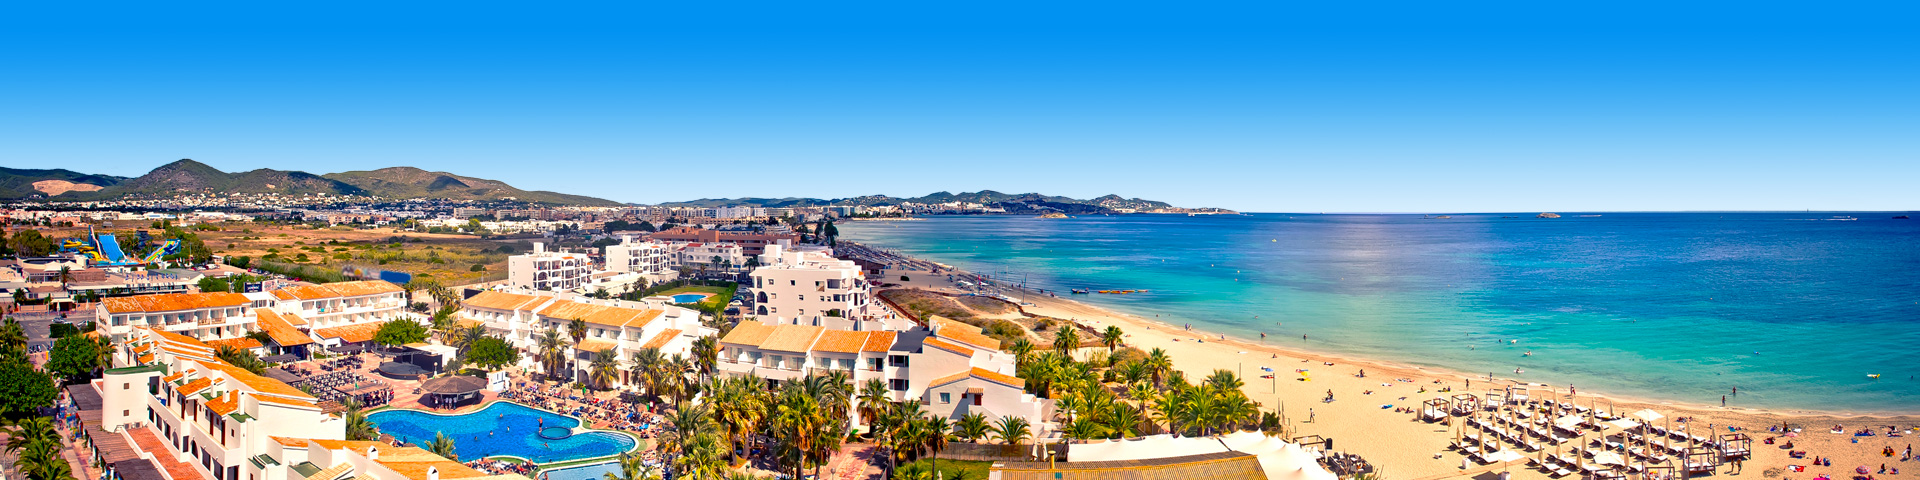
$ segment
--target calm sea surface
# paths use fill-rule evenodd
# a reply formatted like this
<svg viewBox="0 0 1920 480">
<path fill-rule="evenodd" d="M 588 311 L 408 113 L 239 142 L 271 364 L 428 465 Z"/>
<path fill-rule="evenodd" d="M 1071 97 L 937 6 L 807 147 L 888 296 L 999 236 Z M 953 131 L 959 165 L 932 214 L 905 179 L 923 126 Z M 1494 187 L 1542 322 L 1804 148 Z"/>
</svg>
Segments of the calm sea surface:
<svg viewBox="0 0 1920 480">
<path fill-rule="evenodd" d="M 1920 412 L 1920 318 L 1920 220 L 1893 220 L 1894 213 L 1782 213 L 1615 213 L 1548 220 L 1517 214 L 1458 215 L 1442 220 L 1403 215 L 1112 216 L 1060 219 L 1002 216 L 936 217 L 914 222 L 842 222 L 842 238 L 881 247 L 1048 289 L 1146 289 L 1148 294 L 1075 296 L 1080 300 L 1115 310 L 1253 340 L 1263 331 L 1282 346 L 1499 375 L 1629 396 L 1711 404 L 1738 385 L 1733 405 L 1854 412 Z"/>
</svg>

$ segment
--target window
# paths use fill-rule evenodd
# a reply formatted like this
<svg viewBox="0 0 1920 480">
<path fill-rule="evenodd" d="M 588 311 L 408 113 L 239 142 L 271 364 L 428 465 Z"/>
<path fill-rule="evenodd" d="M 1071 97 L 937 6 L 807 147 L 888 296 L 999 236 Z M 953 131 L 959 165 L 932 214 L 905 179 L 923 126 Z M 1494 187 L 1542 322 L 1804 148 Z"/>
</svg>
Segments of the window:
<svg viewBox="0 0 1920 480">
<path fill-rule="evenodd" d="M 889 382 L 891 390 L 900 391 L 904 391 L 908 389 L 907 379 L 891 379 Z"/>
<path fill-rule="evenodd" d="M 850 359 L 839 359 L 838 363 L 841 370 L 852 370 L 854 367 L 854 360 Z"/>
<path fill-rule="evenodd" d="M 130 416 L 130 410 L 123 410 L 123 417 Z"/>
<path fill-rule="evenodd" d="M 971 395 L 973 399 L 973 406 L 979 406 L 982 404 L 982 400 L 983 394 L 977 393 Z"/>
<path fill-rule="evenodd" d="M 128 383 L 123 383 L 123 390 L 130 390 L 130 382 L 126 382 Z"/>
<path fill-rule="evenodd" d="M 908 357 L 903 355 L 890 355 L 888 358 L 889 362 L 889 366 L 904 367 L 908 366 Z"/>
<path fill-rule="evenodd" d="M 868 358 L 867 361 L 869 370 L 877 372 L 882 370 L 882 365 L 883 359 L 879 358 Z"/>
<path fill-rule="evenodd" d="M 951 393 L 947 392 L 939 392 L 940 404 L 946 404 L 951 403 Z"/>
</svg>

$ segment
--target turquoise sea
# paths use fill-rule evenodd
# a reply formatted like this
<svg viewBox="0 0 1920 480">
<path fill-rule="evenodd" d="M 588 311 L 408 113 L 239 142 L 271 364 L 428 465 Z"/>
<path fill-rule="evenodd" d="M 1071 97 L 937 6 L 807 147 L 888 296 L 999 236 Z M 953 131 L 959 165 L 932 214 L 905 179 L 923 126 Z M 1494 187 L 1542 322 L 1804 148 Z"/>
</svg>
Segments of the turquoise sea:
<svg viewBox="0 0 1920 480">
<path fill-rule="evenodd" d="M 1073 296 L 1082 301 L 1123 312 L 1254 340 L 1264 331 L 1276 345 L 1543 382 L 1627 397 L 1709 404 L 1738 386 L 1732 406 L 1841 412 L 1920 412 L 1920 296 L 1920 220 L 1897 220 L 1885 212 L 1568 214 L 1558 219 L 1536 219 L 1533 214 L 1470 214 L 1435 220 L 1416 215 L 1257 214 L 1242 216 L 1123 215 L 1054 219 L 1006 216 L 937 216 L 918 222 L 841 222 L 840 237 L 1046 289 L 1145 289 L 1149 294 Z"/>
</svg>

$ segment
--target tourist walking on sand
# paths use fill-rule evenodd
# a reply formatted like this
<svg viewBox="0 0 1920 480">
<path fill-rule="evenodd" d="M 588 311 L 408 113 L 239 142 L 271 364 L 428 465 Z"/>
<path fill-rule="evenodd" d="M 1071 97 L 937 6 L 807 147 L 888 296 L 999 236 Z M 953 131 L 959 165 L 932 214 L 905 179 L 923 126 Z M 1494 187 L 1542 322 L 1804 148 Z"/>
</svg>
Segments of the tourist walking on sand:
<svg viewBox="0 0 1920 480">
<path fill-rule="evenodd" d="M 1315 415 L 1314 409 L 1310 407 L 1309 412 L 1309 422 L 1307 423 L 1313 423 Z"/>
</svg>

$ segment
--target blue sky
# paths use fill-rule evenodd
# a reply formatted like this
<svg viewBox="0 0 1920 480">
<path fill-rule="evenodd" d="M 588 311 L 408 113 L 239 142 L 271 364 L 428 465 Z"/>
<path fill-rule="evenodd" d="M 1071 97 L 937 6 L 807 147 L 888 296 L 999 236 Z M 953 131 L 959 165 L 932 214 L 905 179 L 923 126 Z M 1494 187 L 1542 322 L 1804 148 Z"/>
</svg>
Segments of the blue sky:
<svg viewBox="0 0 1920 480">
<path fill-rule="evenodd" d="M 1898 3 L 1520 2 L 1267 2 L 1238 3 L 744 3 L 643 6 L 452 3 L 156 5 L 10 6 L 0 16 L 0 164 L 133 176 L 176 158 L 192 158 L 229 171 L 269 168 L 327 172 L 405 165 L 509 181 L 515 185 L 645 203 L 709 197 L 900 195 L 983 189 L 1090 197 L 1108 193 L 1248 211 L 1402 212 L 1647 210 L 1920 209 L 1920 38 L 1915 7 Z"/>
</svg>

